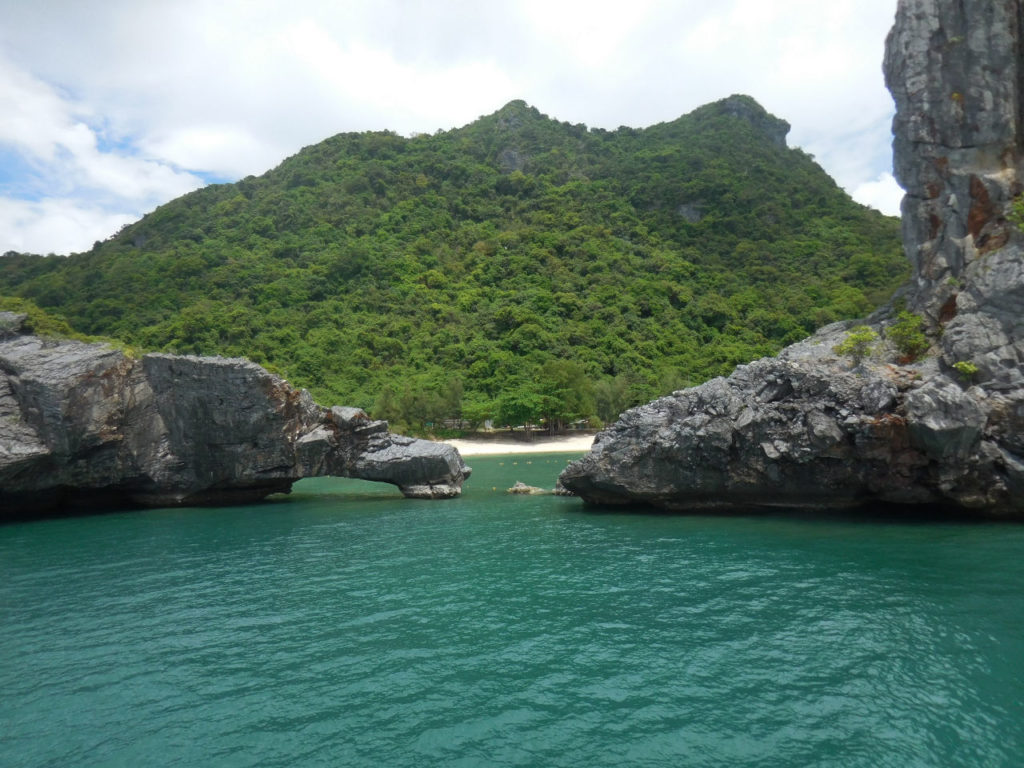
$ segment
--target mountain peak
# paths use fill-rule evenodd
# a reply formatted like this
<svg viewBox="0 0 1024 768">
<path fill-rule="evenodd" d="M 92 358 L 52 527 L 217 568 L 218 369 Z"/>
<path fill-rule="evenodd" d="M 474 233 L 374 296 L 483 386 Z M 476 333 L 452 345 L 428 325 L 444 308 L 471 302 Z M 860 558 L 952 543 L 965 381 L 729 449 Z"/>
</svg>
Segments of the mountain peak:
<svg viewBox="0 0 1024 768">
<path fill-rule="evenodd" d="M 491 116 L 497 119 L 497 125 L 498 129 L 514 130 L 532 122 L 548 120 L 549 118 L 523 100 L 518 99 L 508 102 Z"/>
<path fill-rule="evenodd" d="M 726 115 L 744 120 L 757 130 L 766 136 L 778 149 L 786 149 L 786 137 L 791 127 L 787 121 L 776 117 L 770 113 L 753 97 L 743 94 L 733 94 L 726 98 L 699 108 L 696 113 L 704 112 L 714 115 Z"/>
<path fill-rule="evenodd" d="M 515 99 L 510 101 L 500 108 L 495 114 L 499 115 L 509 113 L 517 113 L 525 111 L 537 111 L 525 101 L 521 99 Z"/>
<path fill-rule="evenodd" d="M 539 386 L 569 363 L 615 388 L 617 403 L 674 389 L 682 376 L 694 379 L 722 374 L 735 363 L 763 356 L 825 322 L 871 307 L 869 296 L 886 290 L 905 268 L 895 223 L 857 207 L 805 154 L 778 150 L 751 123 L 779 124 L 750 99 L 734 98 L 658 126 L 595 131 L 550 117 L 519 99 L 462 127 L 410 140 L 389 132 L 342 133 L 304 149 L 261 177 L 201 189 L 165 205 L 89 253 L 57 262 L 18 256 L 0 268 L 0 292 L 31 298 L 66 317 L 78 331 L 119 337 L 136 346 L 186 352 L 252 356 L 332 401 L 370 407 L 411 424 L 429 404 L 431 423 L 458 416 L 458 407 L 423 393 L 450 387 L 454 403 L 459 385 L 473 404 L 541 402 Z M 523 423 L 518 411 L 501 423 Z M 622 411 L 608 406 L 605 421 Z"/>
</svg>

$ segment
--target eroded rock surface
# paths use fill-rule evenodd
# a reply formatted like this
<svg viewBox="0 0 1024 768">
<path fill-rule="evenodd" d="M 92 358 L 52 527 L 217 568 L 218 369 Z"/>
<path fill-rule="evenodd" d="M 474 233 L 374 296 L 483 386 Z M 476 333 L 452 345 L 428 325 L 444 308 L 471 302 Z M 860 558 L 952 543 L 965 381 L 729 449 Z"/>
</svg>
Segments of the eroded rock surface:
<svg viewBox="0 0 1024 768">
<path fill-rule="evenodd" d="M 738 367 L 734 373 L 628 411 L 612 427 L 599 435 L 590 454 L 566 468 L 559 480 L 566 488 L 593 503 L 617 504 L 641 502 L 672 509 L 695 511 L 803 507 L 845 509 L 873 503 L 932 505 L 994 515 L 1019 515 L 1024 509 L 1024 470 L 1017 433 L 1004 419 L 1011 413 L 1019 424 L 1024 413 L 1024 400 L 954 380 L 940 371 L 938 360 L 910 366 L 870 363 L 856 365 L 830 351 L 844 336 L 848 324 L 837 324 L 774 357 Z"/>
<path fill-rule="evenodd" d="M 853 323 L 837 324 L 771 358 L 740 366 L 733 374 L 633 409 L 597 438 L 592 453 L 565 469 L 559 482 L 587 501 L 601 503 L 648 503 L 676 509 L 746 509 L 777 506 L 846 507 L 877 503 L 932 505 L 985 516 L 1024 517 L 1024 236 L 1011 218 L 1012 204 L 1021 194 L 1024 98 L 1021 32 L 1024 27 L 1024 4 L 1019 0 L 900 0 L 883 67 L 896 103 L 894 169 L 907 194 L 903 203 L 903 239 L 914 274 L 903 295 L 908 307 L 924 318 L 933 346 L 919 362 L 901 365 L 896 349 L 882 342 L 869 358 L 856 362 L 833 352 Z M 895 313 L 889 307 L 864 321 L 884 340 Z"/>
<path fill-rule="evenodd" d="M 469 470 L 456 450 L 447 445 L 390 434 L 386 422 L 371 420 L 361 409 L 318 406 L 306 392 L 246 360 L 149 354 L 137 361 L 103 345 L 47 340 L 19 332 L 24 317 L 0 312 L 0 508 L 4 513 L 89 504 L 174 505 L 246 502 L 287 490 L 299 478 L 326 475 L 361 478 L 396 484 L 408 498 L 445 498 L 458 495 Z"/>
<path fill-rule="evenodd" d="M 535 486 L 528 485 L 520 481 L 516 481 L 513 486 L 507 489 L 506 493 L 514 495 L 544 495 L 553 494 L 555 491 L 545 489 Z"/>
</svg>

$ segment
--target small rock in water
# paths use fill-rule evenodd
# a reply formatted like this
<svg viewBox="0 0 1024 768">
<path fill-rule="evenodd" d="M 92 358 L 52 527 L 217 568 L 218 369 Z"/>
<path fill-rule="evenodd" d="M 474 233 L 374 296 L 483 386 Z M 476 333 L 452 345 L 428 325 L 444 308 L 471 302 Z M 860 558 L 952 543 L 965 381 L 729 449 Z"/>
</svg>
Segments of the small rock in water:
<svg viewBox="0 0 1024 768">
<path fill-rule="evenodd" d="M 524 484 L 520 481 L 516 481 L 514 485 L 506 490 L 510 494 L 533 495 L 542 495 L 552 493 L 550 491 L 537 487 Z"/>
</svg>

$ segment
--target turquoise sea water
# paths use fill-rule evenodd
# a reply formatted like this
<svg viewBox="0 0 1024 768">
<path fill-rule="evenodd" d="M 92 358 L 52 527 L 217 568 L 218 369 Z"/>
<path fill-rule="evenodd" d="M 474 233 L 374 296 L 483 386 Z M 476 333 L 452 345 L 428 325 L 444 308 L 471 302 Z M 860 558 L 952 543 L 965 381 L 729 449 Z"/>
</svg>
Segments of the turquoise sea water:
<svg viewBox="0 0 1024 768">
<path fill-rule="evenodd" d="M 688 517 L 587 510 L 572 498 L 506 496 L 500 491 L 516 480 L 551 487 L 565 455 L 473 459 L 475 473 L 461 499 L 446 502 L 405 501 L 390 487 L 330 479 L 303 481 L 284 501 L 229 509 L 156 510 L 0 525 L 0 766 L 899 766 L 1017 766 L 1024 763 L 1024 526 L 928 524 L 793 517 Z"/>
</svg>

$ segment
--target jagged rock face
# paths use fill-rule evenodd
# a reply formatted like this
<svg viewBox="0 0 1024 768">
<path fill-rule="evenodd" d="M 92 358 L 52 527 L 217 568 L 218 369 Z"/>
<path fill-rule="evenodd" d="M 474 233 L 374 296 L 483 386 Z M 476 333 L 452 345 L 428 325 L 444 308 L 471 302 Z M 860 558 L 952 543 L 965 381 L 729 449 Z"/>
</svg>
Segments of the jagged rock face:
<svg viewBox="0 0 1024 768">
<path fill-rule="evenodd" d="M 591 454 L 566 468 L 559 481 L 569 490 L 594 503 L 647 503 L 675 509 L 748 509 L 766 507 L 842 508 L 877 503 L 940 507 L 982 516 L 1024 517 L 1024 236 L 1008 218 L 1014 198 L 1021 194 L 1024 94 L 1021 36 L 1024 25 L 1024 4 L 1019 0 L 900 0 L 894 27 L 888 38 L 884 70 L 896 103 L 894 168 L 907 193 L 903 203 L 903 238 L 914 276 L 903 294 L 909 308 L 924 317 L 934 344 L 921 362 L 897 365 L 898 352 L 885 343 L 858 365 L 833 351 L 853 323 L 835 324 L 773 358 L 740 367 L 731 375 L 633 409 L 597 438 Z M 888 307 L 865 321 L 883 340 L 895 313 Z"/>
<path fill-rule="evenodd" d="M 887 38 L 884 72 L 898 109 L 894 123 L 894 171 L 906 194 L 903 204 L 904 245 L 915 271 L 909 299 L 913 309 L 927 313 L 934 322 L 945 322 L 961 311 L 988 305 L 999 285 L 983 285 L 992 256 L 1010 246 L 1000 259 L 1020 262 L 1021 235 L 1006 219 L 1010 200 L 1021 193 L 1022 52 L 1021 45 L 1022 3 L 1017 0 L 901 0 L 894 27 Z M 961 293 L 970 293 L 968 306 L 959 306 Z"/>
<path fill-rule="evenodd" d="M 942 360 L 948 365 L 966 361 L 980 368 L 976 379 L 987 389 L 1011 394 L 1024 386 L 1022 336 L 1024 313 L 1024 234 L 1008 218 L 1012 203 L 1022 192 L 1024 121 L 1024 4 L 1019 0 L 903 0 L 887 42 L 884 70 L 898 109 L 894 123 L 894 169 L 907 193 L 903 203 L 904 246 L 915 272 L 908 294 L 908 306 L 926 316 L 941 333 Z"/>
<path fill-rule="evenodd" d="M 443 498 L 458 495 L 469 472 L 455 448 L 390 434 L 386 422 L 370 420 L 360 409 L 320 407 L 302 390 L 246 360 L 153 355 L 134 360 L 108 347 L 71 341 L 51 341 L 10 332 L 19 317 L 0 312 L 0 378 L 0 508 L 6 513 L 79 504 L 181 505 L 242 502 L 289 490 L 294 481 L 303 477 L 327 475 L 364 478 L 396 484 L 408 497 Z"/>
<path fill-rule="evenodd" d="M 961 384 L 939 374 L 936 360 L 916 367 L 857 365 L 830 352 L 850 324 L 831 326 L 779 355 L 739 367 L 729 378 L 719 378 L 626 412 L 611 428 L 599 434 L 590 455 L 568 466 L 559 479 L 562 485 L 588 501 L 606 504 L 646 503 L 670 509 L 697 511 L 800 507 L 846 509 L 873 503 L 931 505 L 995 516 L 1024 514 L 1024 468 L 1018 448 L 993 430 L 1008 411 L 1019 425 L 1024 417 L 1024 403 Z"/>
</svg>

